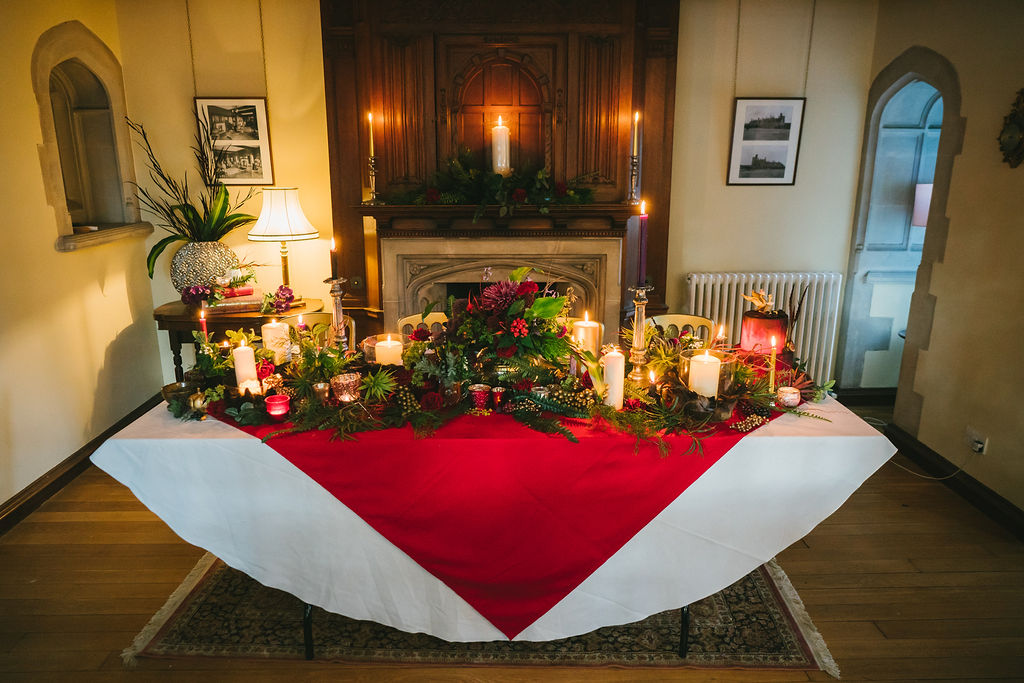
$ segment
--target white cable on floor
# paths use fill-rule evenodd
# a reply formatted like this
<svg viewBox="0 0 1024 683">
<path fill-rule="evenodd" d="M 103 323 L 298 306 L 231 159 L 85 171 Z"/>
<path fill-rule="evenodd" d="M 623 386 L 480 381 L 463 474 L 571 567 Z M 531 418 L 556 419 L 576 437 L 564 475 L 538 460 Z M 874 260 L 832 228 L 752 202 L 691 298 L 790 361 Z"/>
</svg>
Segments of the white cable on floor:
<svg viewBox="0 0 1024 683">
<path fill-rule="evenodd" d="M 889 464 L 893 465 L 917 477 L 932 481 L 941 481 L 952 478 L 961 472 L 973 453 L 967 456 L 967 459 L 955 471 L 948 475 L 940 477 L 934 477 L 918 473 L 892 460 L 889 461 Z M 869 417 L 860 418 L 873 427 L 883 428 L 889 423 L 878 418 Z"/>
</svg>

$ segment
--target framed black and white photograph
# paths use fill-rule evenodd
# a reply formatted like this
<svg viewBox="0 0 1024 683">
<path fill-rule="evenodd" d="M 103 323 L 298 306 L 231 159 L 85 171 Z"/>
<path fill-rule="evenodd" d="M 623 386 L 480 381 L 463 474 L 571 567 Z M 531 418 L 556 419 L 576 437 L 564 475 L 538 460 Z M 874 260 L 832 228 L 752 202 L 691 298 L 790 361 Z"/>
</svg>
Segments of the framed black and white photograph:
<svg viewBox="0 0 1024 683">
<path fill-rule="evenodd" d="M 273 185 L 273 177 L 266 103 L 265 98 L 196 98 L 197 115 L 208 127 L 214 148 L 218 153 L 218 172 L 225 185 Z"/>
<path fill-rule="evenodd" d="M 733 124 L 727 185 L 794 185 L 801 130 L 802 126 L 805 98 L 736 98 Z"/>
</svg>

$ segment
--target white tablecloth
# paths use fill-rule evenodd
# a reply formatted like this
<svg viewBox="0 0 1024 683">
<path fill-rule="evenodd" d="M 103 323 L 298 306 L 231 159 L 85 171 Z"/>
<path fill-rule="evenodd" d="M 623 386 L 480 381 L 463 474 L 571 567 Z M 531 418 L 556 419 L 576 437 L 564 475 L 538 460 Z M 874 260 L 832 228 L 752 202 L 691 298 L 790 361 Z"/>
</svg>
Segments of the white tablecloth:
<svg viewBox="0 0 1024 683">
<path fill-rule="evenodd" d="M 505 640 L 505 636 L 453 591 L 421 567 L 291 463 L 257 439 L 217 420 L 183 423 L 172 417 L 162 403 L 105 443 L 92 457 L 93 462 L 125 485 L 185 541 L 206 549 L 262 583 L 288 592 L 307 602 L 353 618 L 371 620 L 410 632 L 424 632 L 451 641 Z M 549 640 L 588 632 L 598 627 L 635 621 L 661 611 L 693 603 L 730 585 L 802 537 L 833 512 L 896 451 L 888 440 L 833 399 L 807 409 L 832 421 L 784 415 L 746 437 L 562 601 L 518 635 L 515 640 Z"/>
</svg>

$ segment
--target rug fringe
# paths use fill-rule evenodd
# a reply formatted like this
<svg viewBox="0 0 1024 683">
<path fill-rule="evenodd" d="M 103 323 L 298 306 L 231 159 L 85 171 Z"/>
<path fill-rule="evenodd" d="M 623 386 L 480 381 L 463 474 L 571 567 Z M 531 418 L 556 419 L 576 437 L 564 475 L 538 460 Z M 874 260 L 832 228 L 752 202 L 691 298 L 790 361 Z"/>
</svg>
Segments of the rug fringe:
<svg viewBox="0 0 1024 683">
<path fill-rule="evenodd" d="M 145 627 L 138 633 L 129 647 L 122 651 L 121 656 L 125 668 L 135 668 L 138 664 L 137 657 L 149 644 L 168 620 L 218 559 L 208 551 L 200 559 L 178 587 L 174 590 L 165 603 L 151 618 Z"/>
<path fill-rule="evenodd" d="M 840 670 L 822 636 L 808 614 L 802 600 L 787 575 L 773 558 L 765 565 L 795 620 L 797 625 L 810 647 L 816 662 L 822 671 L 837 679 L 840 679 Z"/>
</svg>

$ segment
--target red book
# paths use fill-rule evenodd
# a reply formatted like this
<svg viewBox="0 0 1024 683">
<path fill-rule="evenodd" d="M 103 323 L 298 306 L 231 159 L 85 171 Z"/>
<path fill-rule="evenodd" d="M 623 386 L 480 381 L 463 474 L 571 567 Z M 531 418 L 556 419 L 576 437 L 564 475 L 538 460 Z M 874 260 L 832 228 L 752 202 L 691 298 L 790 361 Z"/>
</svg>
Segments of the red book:
<svg viewBox="0 0 1024 683">
<path fill-rule="evenodd" d="M 249 296 L 253 294 L 254 290 L 253 286 L 249 285 L 250 286 L 232 287 L 225 288 L 223 293 L 225 298 L 230 298 L 242 296 Z"/>
</svg>

